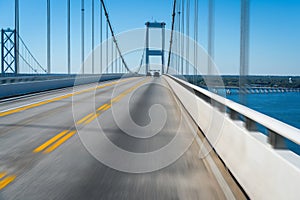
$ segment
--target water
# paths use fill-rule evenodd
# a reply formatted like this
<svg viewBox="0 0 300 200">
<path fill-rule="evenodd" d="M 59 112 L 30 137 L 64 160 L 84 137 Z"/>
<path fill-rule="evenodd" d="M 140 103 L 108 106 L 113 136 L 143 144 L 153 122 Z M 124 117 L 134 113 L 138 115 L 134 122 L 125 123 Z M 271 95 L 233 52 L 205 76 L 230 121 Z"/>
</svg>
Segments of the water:
<svg viewBox="0 0 300 200">
<path fill-rule="evenodd" d="M 287 92 L 285 93 L 278 93 L 256 94 L 247 94 L 246 99 L 248 107 L 286 123 L 299 129 L 300 129 L 300 92 Z M 300 155 L 300 146 L 293 143 L 288 140 L 286 143 L 289 149 Z M 227 98 L 236 102 L 239 102 L 239 97 L 236 93 L 231 95 L 227 95 Z"/>
<path fill-rule="evenodd" d="M 297 128 L 300 129 L 300 92 L 287 92 L 285 93 L 278 93 L 256 94 L 247 94 L 246 98 L 247 100 L 247 106 L 255 110 L 277 119 Z M 227 95 L 227 98 L 239 103 L 239 96 L 235 94 L 233 95 Z"/>
</svg>

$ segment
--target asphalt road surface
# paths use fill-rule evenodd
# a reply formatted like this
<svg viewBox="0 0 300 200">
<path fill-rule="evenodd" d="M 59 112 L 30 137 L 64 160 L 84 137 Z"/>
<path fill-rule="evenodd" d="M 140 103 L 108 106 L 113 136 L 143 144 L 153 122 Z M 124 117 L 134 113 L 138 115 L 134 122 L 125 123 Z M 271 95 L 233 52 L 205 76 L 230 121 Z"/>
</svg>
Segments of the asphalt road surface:
<svg viewBox="0 0 300 200">
<path fill-rule="evenodd" d="M 199 146 L 193 134 L 197 129 L 168 86 L 164 78 L 139 77 L 101 83 L 97 85 L 92 84 L 57 90 L 0 101 L 0 199 L 20 199 L 24 200 L 47 199 L 195 199 L 239 199 L 244 197 L 242 192 L 213 152 L 206 159 L 198 159 Z"/>
</svg>

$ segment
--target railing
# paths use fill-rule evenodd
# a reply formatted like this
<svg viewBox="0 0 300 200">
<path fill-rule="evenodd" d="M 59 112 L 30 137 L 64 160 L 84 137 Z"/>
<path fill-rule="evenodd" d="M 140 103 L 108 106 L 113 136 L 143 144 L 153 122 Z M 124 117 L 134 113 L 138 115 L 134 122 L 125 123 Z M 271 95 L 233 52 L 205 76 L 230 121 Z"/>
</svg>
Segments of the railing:
<svg viewBox="0 0 300 200">
<path fill-rule="evenodd" d="M 38 74 L 40 75 L 34 74 L 18 74 L 16 77 L 15 75 L 9 76 L 0 76 L 0 85 L 3 84 L 7 84 L 24 82 L 43 81 L 58 79 L 60 80 L 63 79 L 73 79 L 78 78 L 76 79 L 83 78 L 93 78 L 91 79 L 99 78 L 107 76 L 120 76 L 124 77 L 128 76 L 128 74 L 118 73 L 110 73 L 106 74 L 101 74 L 103 75 L 97 74 L 73 74 L 67 75 L 69 74 Z"/>
<path fill-rule="evenodd" d="M 14 77 L 4 78 L 0 78 L 0 99 L 2 99 L 28 94 L 57 89 L 76 86 L 77 85 L 87 84 L 123 78 L 136 77 L 141 75 L 135 74 L 124 74 L 118 73 L 120 74 L 114 74 L 92 75 L 51 75 L 29 76 L 24 77 L 26 78 L 20 77 Z"/>
<path fill-rule="evenodd" d="M 300 133 L 299 129 L 293 127 L 220 96 L 200 87 L 196 86 L 168 74 L 165 79 L 175 95 L 180 101 L 195 123 L 199 127 L 206 139 L 199 139 L 199 156 L 205 160 L 211 149 L 215 151 L 226 167 L 250 199 L 299 199 L 300 193 L 298 185 L 300 185 L 300 156 L 289 150 L 278 151 L 277 148 L 287 148 L 284 144 L 285 140 L 290 140 L 299 145 L 300 143 Z M 257 123 L 269 130 L 269 141 L 275 149 L 267 143 L 268 138 L 263 133 Z M 202 146 L 207 142 L 210 146 L 210 150 L 203 150 Z"/>
<path fill-rule="evenodd" d="M 294 127 L 273 118 L 251 109 L 247 107 L 240 104 L 234 102 L 223 97 L 189 83 L 173 76 L 167 75 L 169 77 L 185 88 L 192 92 L 199 97 L 209 103 L 213 106 L 218 108 L 221 112 L 227 112 L 230 116 L 231 119 L 236 120 L 243 119 L 245 123 L 245 128 L 250 131 L 258 131 L 257 123 L 268 129 L 268 140 L 271 145 L 276 149 L 286 149 L 285 139 L 289 140 L 293 142 L 298 145 L 300 145 L 300 130 Z"/>
</svg>

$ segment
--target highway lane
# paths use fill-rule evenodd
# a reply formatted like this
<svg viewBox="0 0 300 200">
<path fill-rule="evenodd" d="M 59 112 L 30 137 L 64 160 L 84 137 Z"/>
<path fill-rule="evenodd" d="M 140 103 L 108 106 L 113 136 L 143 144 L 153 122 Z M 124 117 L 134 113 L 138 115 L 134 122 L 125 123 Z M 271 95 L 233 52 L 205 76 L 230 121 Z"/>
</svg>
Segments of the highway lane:
<svg viewBox="0 0 300 200">
<path fill-rule="evenodd" d="M 42 97 L 38 96 L 33 100 L 31 97 L 29 100 L 25 98 L 15 102 L 13 102 L 8 111 L 11 111 L 41 102 L 43 102 L 70 95 L 70 97 L 65 98 L 42 105 L 38 105 L 29 109 L 0 117 L 0 124 L 1 130 L 0 135 L 1 139 L 0 150 L 0 172 L 8 175 L 17 176 L 33 166 L 38 159 L 38 156 L 34 155 L 32 151 L 37 146 L 43 143 L 43 142 L 62 130 L 74 125 L 74 121 L 72 111 L 72 104 L 73 100 L 69 89 L 68 91 L 63 91 L 50 93 L 46 96 L 42 95 Z M 99 85 L 104 88 L 97 89 L 96 96 L 93 90 L 76 95 L 77 98 L 86 103 L 95 96 L 98 99 L 99 103 L 105 102 L 111 98 L 111 93 L 113 86 L 111 81 L 108 86 L 106 83 Z M 128 87 L 135 83 L 137 80 L 134 78 L 126 80 L 119 88 Z M 94 89 L 94 86 L 89 85 L 85 86 L 76 87 L 76 91 L 85 91 L 91 88 Z M 7 112 L 7 103 L 4 104 L 1 114 Z M 83 109 L 80 115 L 84 116 L 88 110 Z"/>
<path fill-rule="evenodd" d="M 81 93 L 22 111 L 7 115 L 0 118 L 1 131 L 0 136 L 0 186 L 11 180 L 0 192 L 0 199 L 159 199 L 224 199 L 228 197 L 205 160 L 199 160 L 198 155 L 199 147 L 193 139 L 192 130 L 196 128 L 191 120 L 182 109 L 172 94 L 163 78 L 131 78 L 117 85 L 109 85 L 105 87 Z M 139 153 L 155 152 L 168 145 L 179 135 L 178 145 L 193 141 L 186 151 L 182 151 L 178 159 L 159 170 L 152 172 L 136 174 L 117 171 L 116 168 L 128 170 L 140 165 L 139 160 L 130 160 L 126 157 L 112 157 L 110 161 L 120 164 L 109 167 L 98 161 L 96 155 L 92 155 L 90 147 L 97 147 L 92 149 L 105 155 L 112 155 L 106 142 L 97 138 L 100 132 L 113 144 L 127 151 Z M 68 90 L 53 94 L 50 93 L 41 97 L 18 100 L 11 104 L 18 106 L 26 104 L 33 100 L 39 101 L 70 93 Z M 165 162 L 175 149 L 167 154 L 163 154 L 155 159 L 146 159 L 143 164 L 154 168 Z M 91 86 L 80 86 L 75 91 L 87 89 Z M 6 103 L 1 110 L 14 107 Z M 231 183 L 231 188 L 238 188 Z M 241 194 L 233 191 L 234 195 Z"/>
</svg>

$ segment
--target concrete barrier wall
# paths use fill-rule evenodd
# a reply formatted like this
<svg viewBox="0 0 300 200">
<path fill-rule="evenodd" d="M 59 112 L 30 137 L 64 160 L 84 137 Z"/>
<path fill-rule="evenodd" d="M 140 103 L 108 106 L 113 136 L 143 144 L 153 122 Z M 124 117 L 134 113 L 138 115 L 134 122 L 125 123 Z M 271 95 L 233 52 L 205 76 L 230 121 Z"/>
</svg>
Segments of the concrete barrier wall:
<svg viewBox="0 0 300 200">
<path fill-rule="evenodd" d="M 234 121 L 225 113 L 220 111 L 209 103 L 191 92 L 170 77 L 165 77 L 174 92 L 195 121 L 201 129 L 217 153 L 238 182 L 251 199 L 299 199 L 300 195 L 300 170 L 298 167 L 281 155 L 282 151 L 286 155 L 299 163 L 299 156 L 288 150 L 283 150 L 279 151 L 272 148 L 267 142 L 267 137 L 257 132 L 251 132 L 245 129 L 241 121 Z M 190 84 L 186 83 L 187 87 Z"/>
<path fill-rule="evenodd" d="M 76 78 L 77 77 L 55 79 L 45 80 L 36 81 L 22 82 L 3 84 L 0 85 L 0 99 L 3 98 L 11 97 L 16 96 L 43 91 L 56 89 L 74 86 L 74 82 L 76 85 L 92 83 L 94 82 L 112 80 L 121 78 L 123 74 L 117 74 L 115 75 L 102 75 L 101 78 L 98 76 L 86 76 L 88 77 L 80 76 Z"/>
</svg>

